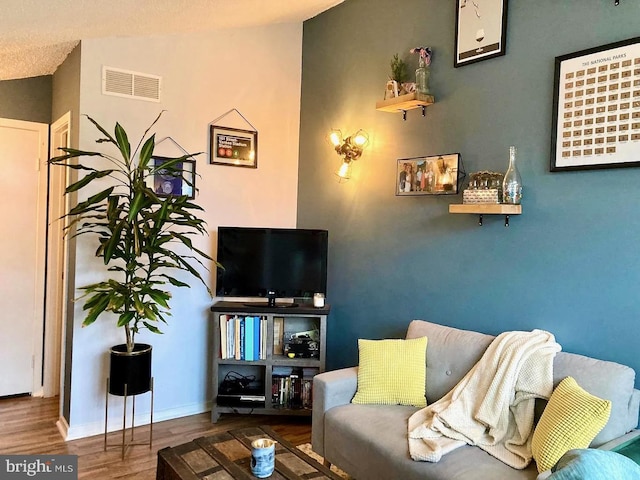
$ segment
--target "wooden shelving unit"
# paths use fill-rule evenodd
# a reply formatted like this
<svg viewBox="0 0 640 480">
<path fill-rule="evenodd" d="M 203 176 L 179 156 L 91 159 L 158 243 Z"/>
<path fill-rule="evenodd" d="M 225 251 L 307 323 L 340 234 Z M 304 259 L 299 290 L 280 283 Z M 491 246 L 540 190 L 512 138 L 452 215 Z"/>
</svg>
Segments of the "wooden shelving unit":
<svg viewBox="0 0 640 480">
<path fill-rule="evenodd" d="M 376 110 L 393 113 L 403 113 L 403 119 L 406 120 L 406 111 L 418 108 L 422 108 L 422 114 L 425 115 L 425 109 L 426 107 L 435 103 L 435 98 L 431 95 L 422 95 L 416 92 L 404 95 L 393 98 L 376 102 Z"/>
<path fill-rule="evenodd" d="M 479 215 L 479 225 L 482 226 L 483 222 L 483 215 L 505 215 L 505 226 L 509 226 L 509 215 L 522 215 L 522 205 L 502 204 L 449 204 L 449 213 L 454 214 L 475 214 Z"/>
<path fill-rule="evenodd" d="M 213 347 L 212 388 L 213 398 L 211 416 L 212 422 L 216 423 L 221 413 L 277 415 L 294 415 L 311 416 L 311 408 L 285 408 L 272 402 L 272 381 L 279 369 L 307 369 L 316 373 L 325 372 L 326 336 L 327 317 L 330 311 L 329 304 L 319 309 L 307 304 L 286 308 L 262 306 L 239 302 L 219 301 L 210 308 L 213 315 Z M 241 316 L 256 316 L 265 317 L 267 321 L 266 341 L 267 345 L 266 358 L 252 361 L 222 358 L 220 335 L 220 315 Z M 265 400 L 254 406 L 240 405 L 236 406 L 218 405 L 219 389 L 225 373 L 231 371 L 252 375 L 262 384 Z M 283 329 L 278 335 L 288 332 L 315 329 L 319 330 L 318 354 L 317 358 L 290 358 L 283 353 L 274 351 L 274 344 L 284 344 L 284 338 L 275 339 L 274 323 L 275 319 L 281 319 Z"/>
</svg>

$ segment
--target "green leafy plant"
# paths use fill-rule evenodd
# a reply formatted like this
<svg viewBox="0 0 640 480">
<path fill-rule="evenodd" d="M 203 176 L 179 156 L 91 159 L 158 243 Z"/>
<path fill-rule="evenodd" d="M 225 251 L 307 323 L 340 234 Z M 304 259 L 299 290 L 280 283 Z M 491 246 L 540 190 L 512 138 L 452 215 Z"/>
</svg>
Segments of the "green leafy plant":
<svg viewBox="0 0 640 480">
<path fill-rule="evenodd" d="M 188 155 L 166 159 L 160 168 L 151 162 L 155 145 L 155 134 L 148 137 L 150 131 L 160 118 L 162 111 L 147 129 L 132 153 L 126 130 L 117 122 L 112 136 L 91 117 L 87 117 L 102 135 L 96 142 L 113 144 L 120 156 L 112 156 L 101 152 L 62 148 L 63 154 L 50 160 L 51 165 L 60 165 L 86 174 L 66 188 L 66 195 L 110 178 L 107 187 L 78 203 L 64 216 L 70 219 L 65 231 L 74 235 L 95 235 L 99 241 L 95 256 L 102 258 L 111 278 L 82 287 L 86 315 L 82 326 L 92 325 L 102 313 L 110 312 L 117 317 L 117 326 L 125 329 L 127 352 L 133 352 L 136 333 L 145 328 L 154 333 L 162 333 L 158 327 L 161 322 L 166 324 L 169 315 L 171 294 L 167 287 L 189 287 L 189 285 L 173 276 L 175 271 L 184 271 L 197 279 L 211 292 L 192 262 L 204 265 L 201 259 L 212 260 L 207 254 L 194 246 L 191 236 L 207 234 L 205 222 L 196 215 L 202 208 L 183 195 L 160 197 L 147 185 L 147 180 L 161 170 L 194 186 L 182 168 L 183 162 L 194 155 Z M 102 170 L 98 165 L 105 166 L 106 159 L 111 167 Z M 84 163 L 74 160 L 86 156 Z"/>
<path fill-rule="evenodd" d="M 406 64 L 403 60 L 399 58 L 399 54 L 396 53 L 393 57 L 390 63 L 391 70 L 391 74 L 390 79 L 398 82 L 399 83 L 405 82 L 407 78 L 407 68 Z"/>
</svg>

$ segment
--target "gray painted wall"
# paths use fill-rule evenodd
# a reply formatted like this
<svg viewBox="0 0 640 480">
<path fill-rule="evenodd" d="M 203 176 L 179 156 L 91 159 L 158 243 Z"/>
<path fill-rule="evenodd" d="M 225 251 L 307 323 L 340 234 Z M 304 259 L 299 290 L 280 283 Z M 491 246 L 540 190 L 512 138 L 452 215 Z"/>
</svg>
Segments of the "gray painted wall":
<svg viewBox="0 0 640 480">
<path fill-rule="evenodd" d="M 304 23 L 298 226 L 330 230 L 329 301 L 333 306 L 328 329 L 328 367 L 335 368 L 357 363 L 357 338 L 403 337 L 409 320 L 417 318 L 493 334 L 506 330 L 542 328 L 553 332 L 565 350 L 629 364 L 640 372 L 637 341 L 640 336 L 640 168 L 549 173 L 554 57 L 640 35 L 640 3 L 628 0 L 615 7 L 612 0 L 510 0 L 506 56 L 453 69 L 455 2 L 438 0 L 349 0 Z M 509 145 L 517 145 L 524 186 L 523 214 L 505 228 L 501 217 L 485 218 L 484 227 L 477 226 L 477 216 L 448 214 L 449 203 L 462 203 L 462 196 L 430 197 L 396 197 L 393 191 L 397 158 L 461 152 L 467 172 L 488 169 L 506 171 Z M 375 101 L 381 101 L 392 55 L 398 52 L 415 68 L 418 59 L 407 51 L 422 44 L 434 48 L 430 85 L 438 103 L 428 108 L 426 118 L 411 110 L 405 123 L 400 115 L 375 111 Z M 333 174 L 340 160 L 324 139 L 331 127 L 351 133 L 362 127 L 371 134 L 371 144 L 354 168 L 354 178 L 340 185 Z"/>
<path fill-rule="evenodd" d="M 55 122 L 67 112 L 71 112 L 71 118 L 70 143 L 73 148 L 78 148 L 79 144 L 80 88 L 81 45 L 79 44 L 67 57 L 53 75 L 53 86 L 51 122 Z M 73 349 L 73 325 L 74 317 L 73 313 L 74 307 L 73 294 L 67 300 L 67 313 L 64 344 L 65 343 L 63 371 L 64 380 L 61 395 L 62 414 L 66 421 L 70 424 L 71 390 L 71 373 Z M 75 284 L 75 258 L 76 252 L 75 245 L 76 239 L 72 237 L 69 241 L 66 276 L 67 290 L 73 293 Z"/>
<path fill-rule="evenodd" d="M 53 123 L 68 112 L 71 112 L 71 145 L 77 149 L 79 142 L 79 131 L 80 101 L 80 74 L 81 52 L 81 44 L 78 44 L 69 54 L 62 64 L 57 69 L 52 78 L 52 95 L 51 116 L 50 121 Z"/>
<path fill-rule="evenodd" d="M 52 80 L 51 76 L 33 77 L 35 78 L 0 81 L 0 117 L 16 120 L 29 121 L 43 123 L 50 123 L 51 112 Z"/>
</svg>

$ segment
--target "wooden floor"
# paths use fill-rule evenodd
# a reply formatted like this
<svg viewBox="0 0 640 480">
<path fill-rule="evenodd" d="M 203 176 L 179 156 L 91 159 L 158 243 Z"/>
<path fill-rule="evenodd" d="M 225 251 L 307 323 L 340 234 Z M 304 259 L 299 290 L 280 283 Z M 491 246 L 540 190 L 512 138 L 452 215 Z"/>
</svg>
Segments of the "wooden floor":
<svg viewBox="0 0 640 480">
<path fill-rule="evenodd" d="M 19 398 L 0 399 L 0 454 L 69 454 L 78 455 L 79 479 L 125 479 L 148 480 L 155 479 L 158 450 L 168 446 L 174 446 L 185 443 L 202 436 L 248 426 L 269 425 L 280 435 L 295 445 L 310 442 L 311 432 L 311 417 L 294 417 L 235 415 L 222 415 L 218 423 L 212 424 L 208 413 L 155 423 L 153 427 L 153 446 L 131 446 L 122 461 L 120 448 L 110 448 L 104 452 L 104 437 L 100 435 L 74 441 L 64 442 L 56 427 L 58 416 L 58 397 L 48 399 L 23 397 Z M 148 440 L 148 426 L 136 427 L 136 441 Z M 117 443 L 122 437 L 116 432 L 109 434 L 109 443 Z"/>
</svg>

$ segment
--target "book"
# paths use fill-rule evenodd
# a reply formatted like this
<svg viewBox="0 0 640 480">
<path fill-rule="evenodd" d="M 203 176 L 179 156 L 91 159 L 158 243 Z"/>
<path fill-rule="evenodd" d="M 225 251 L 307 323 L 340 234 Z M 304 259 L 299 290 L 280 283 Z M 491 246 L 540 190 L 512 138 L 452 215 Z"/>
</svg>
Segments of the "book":
<svg viewBox="0 0 640 480">
<path fill-rule="evenodd" d="M 219 317 L 220 339 L 220 358 L 224 359 L 228 359 L 227 340 L 227 327 L 228 315 L 222 314 Z"/>
<path fill-rule="evenodd" d="M 237 360 L 241 360 L 240 339 L 240 326 L 241 322 L 239 317 L 235 315 L 234 320 L 235 325 L 234 336 L 234 358 Z"/>
<path fill-rule="evenodd" d="M 284 355 L 283 346 L 283 339 L 284 321 L 284 317 L 274 317 L 273 322 L 273 355 Z"/>
<path fill-rule="evenodd" d="M 261 324 L 261 318 L 256 316 L 257 317 L 253 317 L 253 327 L 254 331 L 253 342 L 253 360 L 257 360 L 261 359 L 260 352 L 260 336 L 261 332 L 260 328 Z"/>
<path fill-rule="evenodd" d="M 245 317 L 241 317 L 243 318 L 240 318 L 239 326 L 240 331 L 239 340 L 239 360 L 245 360 Z"/>
<path fill-rule="evenodd" d="M 253 361 L 254 359 L 253 355 L 254 347 L 253 349 L 254 333 L 253 329 L 254 325 L 254 317 L 248 316 L 245 317 L 243 322 L 244 326 L 244 354 L 243 359 L 247 361 Z"/>
<path fill-rule="evenodd" d="M 229 317 L 227 323 L 227 335 L 228 339 L 227 344 L 227 359 L 231 359 L 235 358 L 235 317 Z"/>
<path fill-rule="evenodd" d="M 262 359 L 266 359 L 267 357 L 267 319 L 266 317 L 262 317 L 260 322 L 261 324 L 261 353 L 260 358 Z"/>
</svg>

